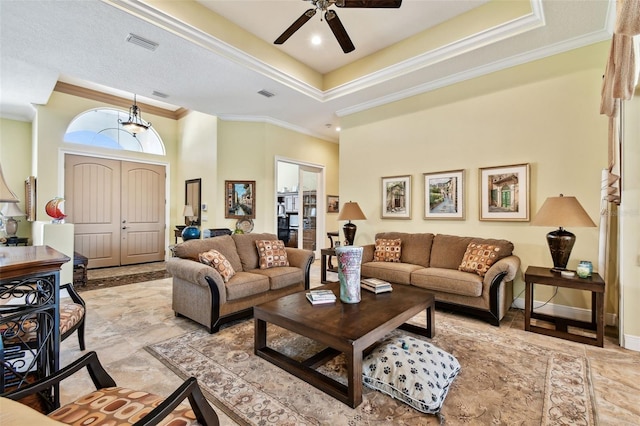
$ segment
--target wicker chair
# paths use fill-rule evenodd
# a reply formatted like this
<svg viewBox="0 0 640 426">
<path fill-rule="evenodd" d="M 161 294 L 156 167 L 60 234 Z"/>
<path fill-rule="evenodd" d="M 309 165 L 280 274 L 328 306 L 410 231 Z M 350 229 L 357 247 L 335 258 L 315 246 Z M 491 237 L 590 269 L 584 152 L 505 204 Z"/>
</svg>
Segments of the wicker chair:
<svg viewBox="0 0 640 426">
<path fill-rule="evenodd" d="M 96 426 L 107 424 L 155 425 L 164 422 L 171 424 L 215 426 L 219 425 L 218 417 L 205 398 L 195 378 L 189 378 L 166 399 L 143 391 L 137 391 L 126 388 L 118 387 L 113 379 L 104 369 L 100 363 L 96 353 L 92 351 L 48 377 L 42 379 L 15 391 L 3 395 L 0 399 L 0 424 L 8 426 L 27 423 L 36 425 L 63 424 L 90 424 Z M 46 416 L 27 406 L 13 402 L 57 387 L 65 379 L 86 367 L 97 390 L 61 407 L 51 407 Z M 187 398 L 191 407 L 182 403 Z"/>
</svg>

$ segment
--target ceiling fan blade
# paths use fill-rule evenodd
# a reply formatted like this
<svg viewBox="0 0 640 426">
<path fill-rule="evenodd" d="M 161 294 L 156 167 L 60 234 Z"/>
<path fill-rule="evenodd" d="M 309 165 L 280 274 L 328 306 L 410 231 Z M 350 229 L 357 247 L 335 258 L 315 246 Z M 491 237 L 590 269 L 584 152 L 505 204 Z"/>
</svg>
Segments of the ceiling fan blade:
<svg viewBox="0 0 640 426">
<path fill-rule="evenodd" d="M 352 8 L 397 8 L 401 7 L 402 0 L 338 0 L 334 3 L 337 7 Z"/>
<path fill-rule="evenodd" d="M 317 9 L 308 9 L 288 28 L 274 41 L 274 44 L 282 44 L 289 38 L 298 30 L 310 19 L 315 15 Z"/>
<path fill-rule="evenodd" d="M 343 25 L 337 15 L 333 10 L 327 10 L 325 13 L 325 19 L 337 40 L 345 54 L 355 50 L 355 46 L 354 46 Z"/>
</svg>

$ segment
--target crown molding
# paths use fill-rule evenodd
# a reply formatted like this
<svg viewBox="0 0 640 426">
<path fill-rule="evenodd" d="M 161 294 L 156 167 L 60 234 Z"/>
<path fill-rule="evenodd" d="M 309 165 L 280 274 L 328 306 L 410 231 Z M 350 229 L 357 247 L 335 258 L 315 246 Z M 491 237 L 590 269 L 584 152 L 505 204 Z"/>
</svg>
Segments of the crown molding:
<svg viewBox="0 0 640 426">
<path fill-rule="evenodd" d="M 131 99 L 124 98 L 109 94 L 59 81 L 54 86 L 54 91 L 106 103 L 127 109 L 131 107 L 132 103 Z M 135 102 L 145 114 L 150 114 L 175 120 L 179 119 L 188 113 L 188 109 L 180 108 L 174 111 L 158 107 L 143 103 Z"/>
<path fill-rule="evenodd" d="M 338 143 L 337 139 L 330 139 L 323 135 L 310 131 L 309 129 L 298 126 L 266 116 L 249 116 L 243 115 L 224 114 L 216 116 L 222 121 L 241 122 L 258 122 L 270 124 L 290 130 L 329 142 L 334 143 Z"/>
</svg>

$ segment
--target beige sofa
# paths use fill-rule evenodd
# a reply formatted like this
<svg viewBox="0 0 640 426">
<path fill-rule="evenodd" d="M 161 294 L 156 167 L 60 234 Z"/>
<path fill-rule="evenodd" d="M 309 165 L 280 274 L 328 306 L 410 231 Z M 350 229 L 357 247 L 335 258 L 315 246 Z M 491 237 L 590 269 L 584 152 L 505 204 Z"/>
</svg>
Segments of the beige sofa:
<svg viewBox="0 0 640 426">
<path fill-rule="evenodd" d="M 510 241 L 425 233 L 410 233 L 389 232 L 376 234 L 376 240 L 401 240 L 400 249 L 400 262 L 386 261 L 374 261 L 375 243 L 364 246 L 361 274 L 364 277 L 375 277 L 399 285 L 411 285 L 423 288 L 436 295 L 436 307 L 462 312 L 480 317 L 497 326 L 511 305 L 513 295 L 512 282 L 520 267 L 520 259 L 512 254 L 513 245 Z M 497 248 L 495 261 L 482 276 L 476 272 L 464 272 L 458 269 L 462 262 L 468 247 L 471 242 L 482 244 L 490 244 Z"/>
<path fill-rule="evenodd" d="M 309 271 L 314 258 L 313 251 L 287 247 L 286 252 L 289 265 L 263 269 L 259 269 L 259 256 L 255 240 L 277 240 L 276 235 L 267 233 L 257 234 L 250 233 L 218 236 L 213 238 L 189 240 L 173 247 L 173 256 L 167 262 L 167 270 L 173 277 L 172 307 L 176 315 L 185 316 L 207 327 L 211 333 L 217 332 L 222 324 L 237 318 L 252 315 L 252 306 L 309 288 Z M 236 273 L 226 283 L 219 271 L 199 261 L 199 254 L 212 249 L 218 250 L 228 261 Z"/>
</svg>

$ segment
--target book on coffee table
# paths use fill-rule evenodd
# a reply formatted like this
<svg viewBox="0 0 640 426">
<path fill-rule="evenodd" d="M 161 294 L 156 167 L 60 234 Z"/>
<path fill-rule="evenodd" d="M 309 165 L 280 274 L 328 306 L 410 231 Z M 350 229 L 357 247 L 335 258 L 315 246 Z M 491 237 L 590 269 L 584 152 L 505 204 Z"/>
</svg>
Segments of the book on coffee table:
<svg viewBox="0 0 640 426">
<path fill-rule="evenodd" d="M 309 295 L 312 299 L 317 300 L 324 300 L 326 299 L 335 300 L 336 298 L 335 294 L 330 290 L 311 290 L 306 294 Z"/>
<path fill-rule="evenodd" d="M 379 279 L 373 278 L 367 278 L 361 280 L 361 288 L 376 293 L 376 294 L 381 293 L 388 292 L 392 291 L 392 287 L 390 283 Z"/>
<path fill-rule="evenodd" d="M 306 293 L 306 296 L 309 302 L 314 305 L 320 304 L 324 304 L 335 303 L 336 299 L 335 295 L 334 294 L 333 298 L 327 297 L 314 298 L 311 293 Z"/>
</svg>

